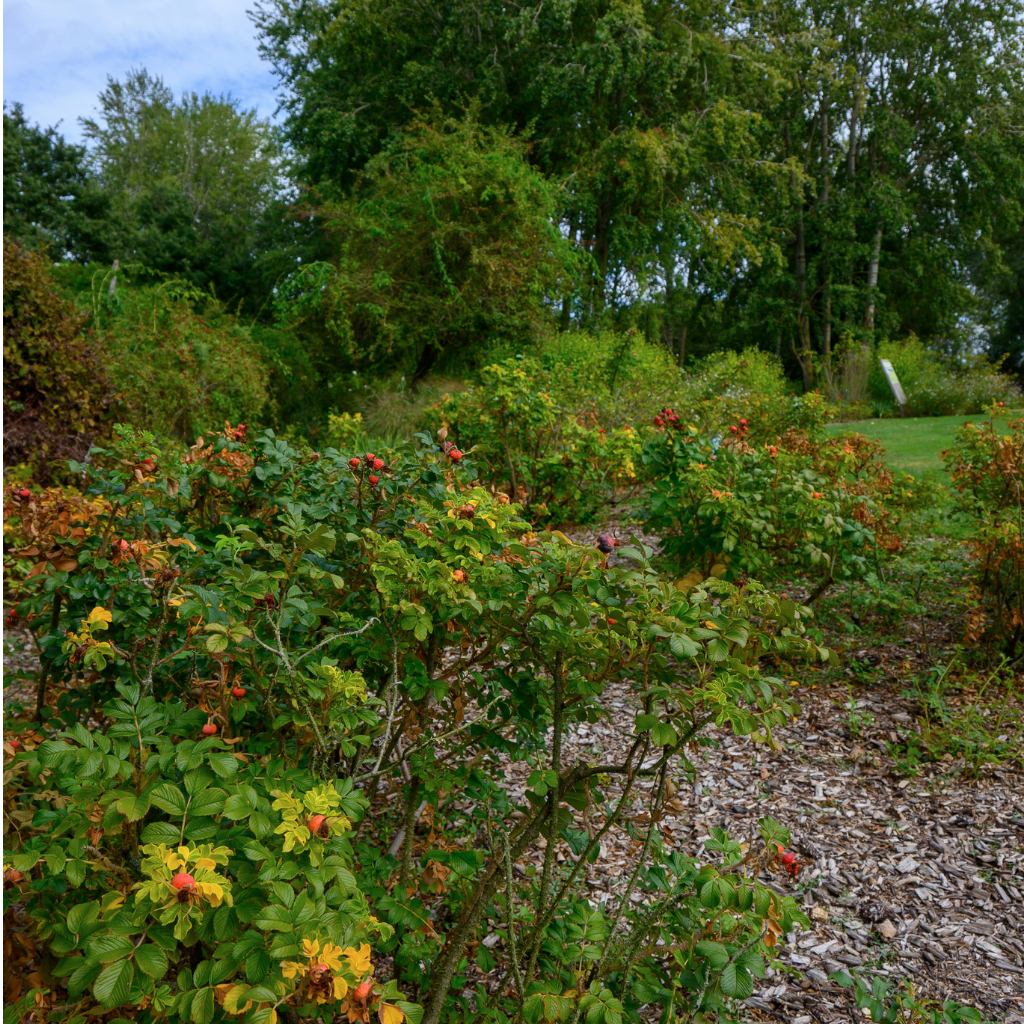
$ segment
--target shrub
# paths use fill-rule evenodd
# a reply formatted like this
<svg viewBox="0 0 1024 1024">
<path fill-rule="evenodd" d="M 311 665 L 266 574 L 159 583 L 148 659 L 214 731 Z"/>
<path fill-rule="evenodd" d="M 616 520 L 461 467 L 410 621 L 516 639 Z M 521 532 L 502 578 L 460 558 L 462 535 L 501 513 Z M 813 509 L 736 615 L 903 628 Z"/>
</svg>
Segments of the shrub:
<svg viewBox="0 0 1024 1024">
<path fill-rule="evenodd" d="M 803 918 L 794 900 L 757 881 L 759 871 L 777 868 L 786 833 L 767 818 L 751 852 L 716 830 L 699 859 L 666 849 L 656 822 L 673 778 L 692 770 L 686 754 L 713 722 L 766 741 L 793 710 L 784 680 L 760 674 L 765 655 L 827 657 L 802 631 L 808 613 L 750 583 L 665 579 L 651 569 L 648 549 L 626 549 L 634 562 L 616 567 L 557 533 L 532 534 L 513 503 L 473 485 L 473 471 L 448 443 L 376 453 L 298 452 L 269 432 L 250 442 L 236 427 L 187 450 L 161 453 L 148 434 L 124 430 L 85 467 L 90 501 L 68 516 L 77 541 L 72 564 L 51 564 L 19 583 L 16 611 L 41 644 L 51 696 L 34 730 L 23 727 L 8 768 L 6 905 L 15 902 L 25 943 L 53 958 L 54 972 L 18 1001 L 37 1014 L 120 1012 L 135 1020 L 208 1021 L 216 1015 L 253 1022 L 326 1014 L 392 1024 L 424 1004 L 424 1024 L 458 1013 L 479 1019 L 614 1020 L 667 1000 L 689 1012 L 721 1012 L 748 995 L 780 935 Z M 632 686 L 637 704 L 632 744 L 621 764 L 574 763 L 561 753 L 571 723 L 601 719 L 606 686 Z M 638 845 L 638 867 L 619 903 L 595 908 L 586 900 L 585 870 L 612 828 L 626 828 Z M 514 802 L 503 785 L 502 753 L 530 768 L 526 800 Z M 38 510 L 9 494 L 8 535 L 29 539 Z M 515 877 L 510 864 L 540 851 L 544 865 L 532 880 Z M 491 989 L 470 972 L 469 949 L 483 972 L 500 967 L 502 982 Z M 393 964 L 389 982 L 362 987 L 383 956 Z M 488 930 L 504 936 L 504 950 L 481 942 Z M 420 814 L 431 826 L 416 838 Z"/>
<path fill-rule="evenodd" d="M 447 398 L 437 408 L 438 420 L 466 449 L 473 449 L 486 479 L 502 486 L 511 497 L 525 507 L 535 522 L 585 522 L 614 502 L 617 493 L 635 483 L 641 447 L 639 435 L 630 427 L 608 430 L 600 426 L 596 411 L 563 406 L 546 386 L 550 379 L 536 361 L 511 359 L 482 369 L 479 385 Z"/>
<path fill-rule="evenodd" d="M 875 554 L 876 537 L 866 514 L 874 502 L 848 485 L 841 473 L 826 474 L 821 463 L 831 463 L 805 435 L 793 431 L 776 444 L 753 446 L 746 423 L 733 424 L 723 439 L 702 437 L 695 425 L 686 423 L 669 409 L 655 420 L 660 432 L 645 445 L 643 459 L 652 480 L 648 523 L 662 537 L 664 552 L 678 570 L 735 577 L 771 578 L 781 571 L 799 570 L 819 576 L 811 601 L 812 605 L 838 577 L 862 575 Z"/>
<path fill-rule="evenodd" d="M 976 640 L 988 630 L 995 634 L 1012 655 L 1024 639 L 1024 467 L 1024 420 L 1010 420 L 1004 433 L 998 432 L 995 425 L 996 407 L 992 407 L 990 422 L 981 426 L 968 423 L 958 430 L 953 446 L 943 453 L 944 464 L 952 479 L 955 503 L 961 513 L 973 521 L 973 533 L 968 543 L 975 567 L 971 593 L 976 610 L 968 622 L 968 639 Z"/>
<path fill-rule="evenodd" d="M 433 366 L 464 364 L 493 339 L 538 339 L 551 329 L 545 297 L 571 289 L 579 255 L 553 225 L 558 203 L 557 189 L 527 161 L 527 145 L 503 131 L 480 126 L 470 116 L 456 120 L 434 111 L 430 121 L 417 116 L 389 147 L 370 159 L 353 198 L 317 211 L 326 217 L 328 236 L 338 256 L 336 271 L 321 278 L 322 287 L 313 286 L 317 301 L 295 311 L 319 321 L 339 357 L 351 365 L 363 364 L 371 373 L 398 368 L 421 378 Z M 306 268 L 295 276 L 309 279 L 314 270 Z"/>
<path fill-rule="evenodd" d="M 724 433 L 743 418 L 747 421 L 749 438 L 760 443 L 777 444 L 787 431 L 796 430 L 817 441 L 825 436 L 824 425 L 834 417 L 835 407 L 818 392 L 794 395 L 784 377 L 780 361 L 770 354 L 752 347 L 740 353 L 724 352 L 710 356 L 695 365 L 692 372 L 686 375 L 674 400 L 667 404 L 676 410 L 685 423 L 694 425 L 701 433 L 711 436 Z"/>
<path fill-rule="evenodd" d="M 105 435 L 105 416 L 112 398 L 112 386 L 105 369 L 103 350 L 85 329 L 86 317 L 58 293 L 45 259 L 5 239 L 4 249 L 4 464 L 27 463 L 39 482 L 47 482 L 68 458 L 85 458 L 91 443 Z"/>
<path fill-rule="evenodd" d="M 192 441 L 203 432 L 219 428 L 225 421 L 259 423 L 269 406 L 269 373 L 258 348 L 213 298 L 182 282 L 169 281 L 159 286 L 118 287 L 112 297 L 100 288 L 93 296 L 93 325 L 102 338 L 110 372 L 117 384 L 119 404 L 135 425 L 164 438 Z"/>
<path fill-rule="evenodd" d="M 951 365 L 934 354 L 918 339 L 912 337 L 902 342 L 881 342 L 878 348 L 878 358 L 890 358 L 908 400 L 904 411 L 911 416 L 945 415 L 966 415 L 981 412 L 993 403 L 1001 401 L 1009 405 L 1020 401 L 1021 392 L 1011 378 L 999 372 L 999 366 L 978 355 L 965 365 Z M 898 412 L 889 387 L 876 360 L 870 378 L 869 387 L 879 415 L 894 414 Z"/>
</svg>

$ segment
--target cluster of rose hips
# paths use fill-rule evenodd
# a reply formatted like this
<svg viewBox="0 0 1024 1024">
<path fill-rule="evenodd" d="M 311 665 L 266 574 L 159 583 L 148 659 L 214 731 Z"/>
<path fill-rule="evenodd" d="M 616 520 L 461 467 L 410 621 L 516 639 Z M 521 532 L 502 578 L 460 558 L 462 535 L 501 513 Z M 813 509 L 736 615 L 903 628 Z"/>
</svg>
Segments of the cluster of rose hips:
<svg viewBox="0 0 1024 1024">
<path fill-rule="evenodd" d="M 152 458 L 147 456 L 143 461 L 139 463 L 138 468 L 144 473 L 151 473 L 155 470 L 156 465 Z"/>
<path fill-rule="evenodd" d="M 231 439 L 239 442 L 244 441 L 248 425 L 240 423 L 235 427 L 231 427 L 230 423 L 227 423 L 225 429 L 225 436 Z"/>
<path fill-rule="evenodd" d="M 683 429 L 684 423 L 673 409 L 665 407 L 654 418 L 653 423 L 658 428 L 670 427 L 678 432 Z M 684 435 L 682 439 L 685 443 L 696 443 L 697 439 L 695 437 Z"/>
<path fill-rule="evenodd" d="M 748 420 L 742 417 L 739 421 L 738 425 L 730 425 L 729 429 L 730 433 L 740 438 L 746 438 Z"/>
<path fill-rule="evenodd" d="M 683 425 L 678 414 L 672 409 L 668 407 L 663 407 L 659 414 L 655 416 L 653 422 L 655 426 L 661 428 L 667 424 L 677 430 L 681 429 Z"/>
<path fill-rule="evenodd" d="M 20 620 L 16 609 L 12 608 L 6 612 L 4 619 L 4 625 L 7 627 L 12 627 Z"/>
<path fill-rule="evenodd" d="M 357 473 L 364 464 L 368 468 L 378 471 L 382 470 L 389 471 L 383 460 L 377 457 L 371 452 L 367 452 L 362 459 L 354 456 L 349 461 L 349 466 L 353 473 Z M 379 473 L 373 473 L 367 478 L 372 487 L 377 487 L 380 481 Z"/>
</svg>

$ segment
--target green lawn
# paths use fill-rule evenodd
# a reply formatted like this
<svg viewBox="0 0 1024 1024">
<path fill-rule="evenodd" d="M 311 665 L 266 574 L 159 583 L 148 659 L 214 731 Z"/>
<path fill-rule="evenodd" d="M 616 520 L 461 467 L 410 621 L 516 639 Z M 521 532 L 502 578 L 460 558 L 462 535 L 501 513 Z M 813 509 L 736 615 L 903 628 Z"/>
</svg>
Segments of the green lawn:
<svg viewBox="0 0 1024 1024">
<path fill-rule="evenodd" d="M 838 433 L 855 431 L 882 442 L 886 447 L 888 454 L 887 461 L 892 468 L 912 473 L 918 477 L 930 470 L 942 472 L 940 453 L 952 443 L 956 429 L 968 421 L 977 424 L 987 421 L 983 413 L 972 416 L 954 416 L 867 420 L 829 425 L 829 429 Z M 1006 419 L 997 419 L 997 425 L 1005 426 Z M 1014 416 L 1021 414 L 1014 410 Z"/>
</svg>

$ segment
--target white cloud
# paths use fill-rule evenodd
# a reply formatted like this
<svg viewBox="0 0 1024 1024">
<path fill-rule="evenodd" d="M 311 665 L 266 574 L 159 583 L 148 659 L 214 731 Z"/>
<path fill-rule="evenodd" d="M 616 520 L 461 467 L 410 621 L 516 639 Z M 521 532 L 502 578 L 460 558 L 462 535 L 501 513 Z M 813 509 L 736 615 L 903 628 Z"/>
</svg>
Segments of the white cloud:
<svg viewBox="0 0 1024 1024">
<path fill-rule="evenodd" d="M 245 14 L 253 0 L 6 0 L 4 7 L 4 102 L 22 102 L 28 119 L 46 126 L 62 122 L 60 130 L 71 140 L 82 140 L 77 117 L 92 115 L 108 75 L 122 79 L 130 68 L 143 66 L 162 79 L 178 96 L 184 91 L 231 93 L 247 108 L 256 107 L 263 116 L 271 116 L 276 106 L 273 77 L 269 65 L 259 59 L 253 26 Z"/>
</svg>

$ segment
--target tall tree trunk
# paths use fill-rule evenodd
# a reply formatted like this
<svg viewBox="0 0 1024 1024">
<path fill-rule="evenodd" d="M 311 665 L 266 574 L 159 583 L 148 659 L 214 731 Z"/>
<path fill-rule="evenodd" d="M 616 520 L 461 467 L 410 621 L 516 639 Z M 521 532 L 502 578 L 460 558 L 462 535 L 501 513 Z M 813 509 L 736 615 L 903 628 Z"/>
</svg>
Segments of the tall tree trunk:
<svg viewBox="0 0 1024 1024">
<path fill-rule="evenodd" d="M 858 91 L 854 96 L 850 117 L 850 128 L 849 143 L 846 160 L 847 166 L 847 177 L 850 182 L 854 179 L 856 172 L 856 159 L 859 136 L 859 127 L 858 123 L 860 108 L 860 95 Z"/>
<path fill-rule="evenodd" d="M 868 302 L 861 325 L 866 329 L 873 330 L 875 321 L 875 291 L 877 287 L 881 243 L 883 231 L 882 225 L 880 224 L 876 227 L 872 248 L 872 253 L 869 263 L 867 281 Z"/>
<path fill-rule="evenodd" d="M 561 313 L 560 328 L 561 331 L 568 331 L 571 324 L 571 315 L 572 295 L 572 291 L 567 291 L 563 296 Z M 579 231 L 579 220 L 576 215 L 571 215 L 570 222 L 569 241 L 574 245 L 576 244 Z"/>
<path fill-rule="evenodd" d="M 804 388 L 807 392 L 814 387 L 814 372 L 811 354 L 810 323 L 807 306 L 806 258 L 803 209 L 802 200 L 798 215 L 795 244 L 795 273 L 797 281 L 798 314 L 797 319 L 798 348 L 796 354 L 801 366 Z"/>
<path fill-rule="evenodd" d="M 831 398 L 844 397 L 837 394 L 837 390 L 835 382 L 835 372 L 832 361 L 832 326 L 831 319 L 832 301 L 830 283 L 830 278 L 826 278 L 824 304 L 821 326 L 822 340 L 822 365 L 824 377 L 829 389 Z"/>
<path fill-rule="evenodd" d="M 677 337 L 675 352 L 676 365 L 682 367 L 685 359 L 686 345 L 688 330 L 688 323 L 684 323 Z"/>
</svg>

